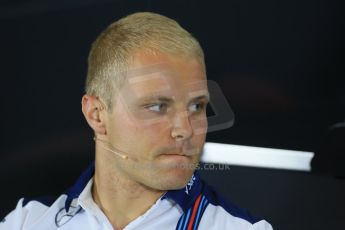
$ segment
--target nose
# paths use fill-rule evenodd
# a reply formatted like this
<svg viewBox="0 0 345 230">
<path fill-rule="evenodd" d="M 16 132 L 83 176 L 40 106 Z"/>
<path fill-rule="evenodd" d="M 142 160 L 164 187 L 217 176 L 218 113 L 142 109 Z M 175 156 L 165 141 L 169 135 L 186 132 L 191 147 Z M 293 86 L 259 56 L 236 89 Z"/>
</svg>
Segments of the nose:
<svg viewBox="0 0 345 230">
<path fill-rule="evenodd" d="M 187 111 L 177 112 L 173 119 L 172 126 L 171 134 L 172 138 L 173 138 L 179 141 L 188 139 L 192 136 L 193 132 L 193 130 L 190 122 L 189 115 Z"/>
</svg>

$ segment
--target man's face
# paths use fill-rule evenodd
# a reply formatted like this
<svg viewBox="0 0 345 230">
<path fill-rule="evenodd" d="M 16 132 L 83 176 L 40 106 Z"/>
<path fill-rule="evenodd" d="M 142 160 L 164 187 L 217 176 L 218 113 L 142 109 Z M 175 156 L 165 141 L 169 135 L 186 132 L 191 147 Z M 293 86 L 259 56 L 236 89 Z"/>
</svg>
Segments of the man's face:
<svg viewBox="0 0 345 230">
<path fill-rule="evenodd" d="M 142 52 L 137 52 L 129 69 L 127 80 L 116 96 L 113 111 L 107 115 L 107 137 L 112 146 L 126 153 L 129 159 L 123 159 L 110 152 L 106 154 L 113 154 L 110 158 L 118 176 L 125 178 L 156 190 L 180 189 L 186 185 L 199 161 L 201 151 L 203 147 L 207 130 L 206 106 L 208 102 L 208 92 L 204 64 L 197 58 L 178 57 L 162 54 L 149 54 Z"/>
</svg>

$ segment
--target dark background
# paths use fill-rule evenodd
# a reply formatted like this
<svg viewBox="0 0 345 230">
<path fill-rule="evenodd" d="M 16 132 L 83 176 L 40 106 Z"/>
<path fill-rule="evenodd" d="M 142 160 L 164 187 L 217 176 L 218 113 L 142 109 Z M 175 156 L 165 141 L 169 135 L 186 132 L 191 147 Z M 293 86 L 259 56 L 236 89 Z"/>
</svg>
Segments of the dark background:
<svg viewBox="0 0 345 230">
<path fill-rule="evenodd" d="M 326 161 L 334 158 L 328 147 L 331 125 L 345 121 L 345 30 L 344 9 L 340 1 L 306 0 L 261 1 L 251 0 L 221 1 L 177 1 L 63 0 L 8 0 L 0 2 L 0 54 L 1 72 L 0 161 L 1 187 L 0 216 L 12 209 L 19 197 L 61 192 L 76 179 L 80 172 L 93 157 L 92 133 L 83 118 L 80 107 L 86 73 L 86 60 L 91 43 L 104 28 L 112 22 L 130 13 L 140 11 L 152 11 L 174 18 L 199 40 L 205 51 L 209 79 L 218 82 L 235 113 L 235 125 L 229 129 L 208 134 L 208 141 L 255 146 L 311 151 Z M 258 214 L 265 215 L 276 229 L 340 229 L 340 220 L 345 218 L 345 180 L 333 177 L 331 162 L 323 172 L 303 173 L 275 170 L 235 167 L 228 172 L 210 172 L 204 177 L 214 183 L 231 199 Z M 344 147 L 345 139 L 340 139 L 336 144 Z"/>
</svg>

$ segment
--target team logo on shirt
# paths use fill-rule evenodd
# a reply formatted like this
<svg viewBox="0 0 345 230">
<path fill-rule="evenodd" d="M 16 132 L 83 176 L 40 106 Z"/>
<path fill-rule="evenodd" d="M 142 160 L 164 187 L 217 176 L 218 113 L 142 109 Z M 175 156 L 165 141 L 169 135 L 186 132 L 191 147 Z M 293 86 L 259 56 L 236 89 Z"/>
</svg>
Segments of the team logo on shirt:
<svg viewBox="0 0 345 230">
<path fill-rule="evenodd" d="M 191 190 L 195 180 L 196 180 L 196 177 L 193 175 L 195 174 L 193 174 L 190 180 L 187 184 L 185 188 L 185 192 L 188 196 L 189 195 L 189 191 Z"/>
<path fill-rule="evenodd" d="M 55 219 L 55 223 L 57 227 L 60 227 L 70 221 L 81 209 L 81 207 L 77 205 L 73 205 L 73 204 L 69 207 L 68 212 L 67 212 L 65 208 L 61 208 L 57 214 L 56 213 Z"/>
</svg>

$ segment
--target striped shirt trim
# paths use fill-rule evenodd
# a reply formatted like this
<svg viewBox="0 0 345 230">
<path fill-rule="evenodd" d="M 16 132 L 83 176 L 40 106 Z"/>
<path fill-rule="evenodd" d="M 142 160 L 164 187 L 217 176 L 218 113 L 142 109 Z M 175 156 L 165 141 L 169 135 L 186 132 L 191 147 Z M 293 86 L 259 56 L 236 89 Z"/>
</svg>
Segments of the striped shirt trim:
<svg viewBox="0 0 345 230">
<path fill-rule="evenodd" d="M 200 194 L 197 198 L 193 206 L 188 209 L 188 211 L 183 214 L 180 218 L 177 225 L 176 230 L 196 230 L 198 227 L 201 220 L 201 218 L 208 204 L 209 203 L 207 199 L 204 195 Z"/>
</svg>

